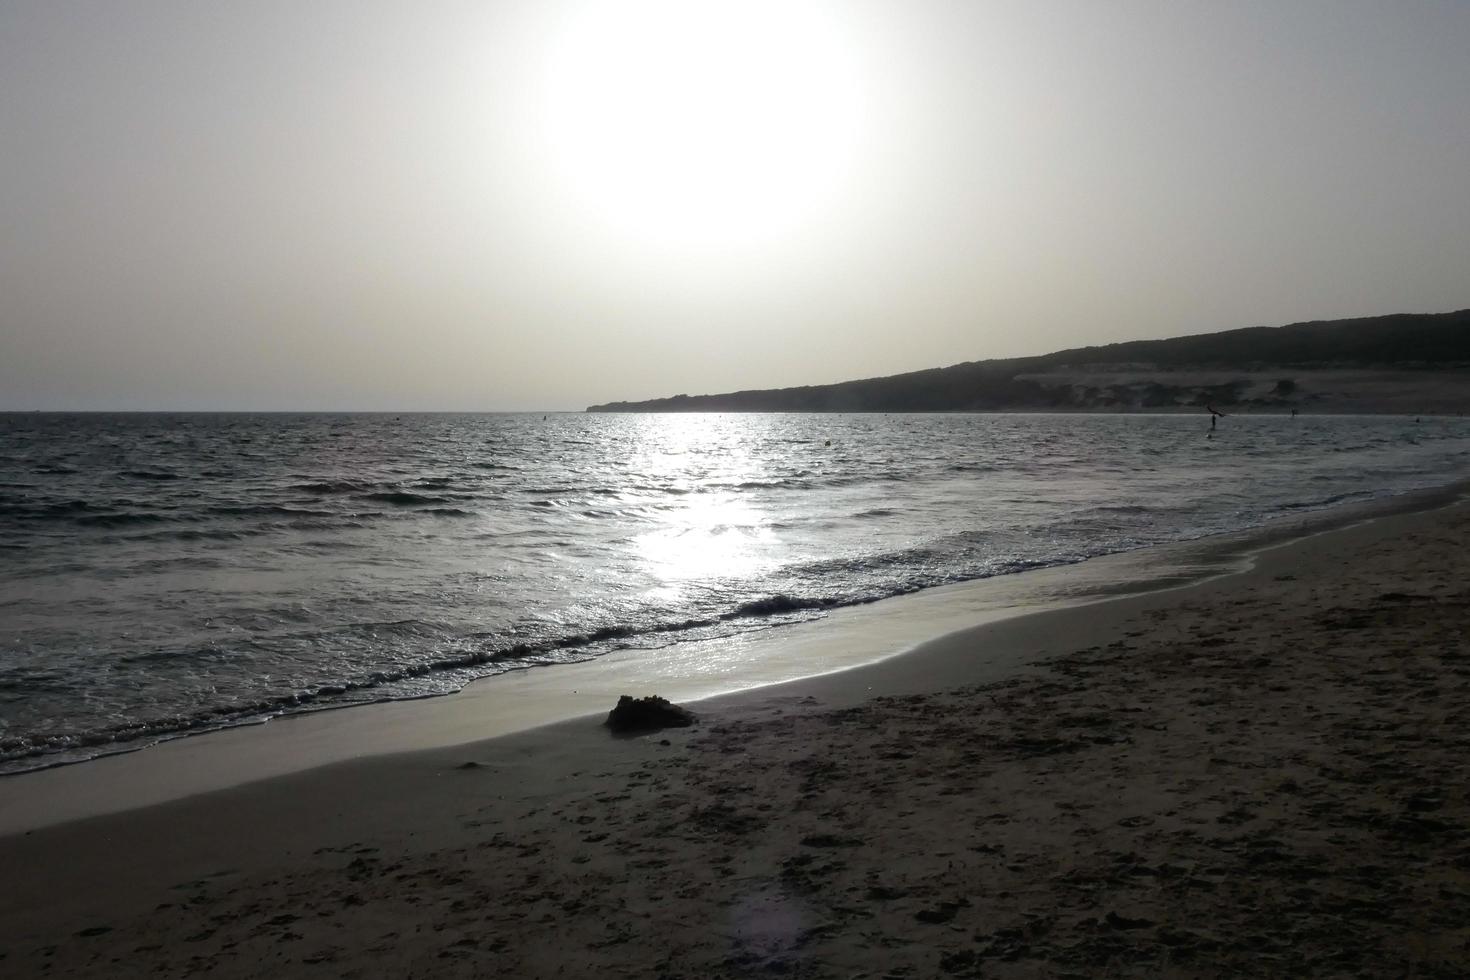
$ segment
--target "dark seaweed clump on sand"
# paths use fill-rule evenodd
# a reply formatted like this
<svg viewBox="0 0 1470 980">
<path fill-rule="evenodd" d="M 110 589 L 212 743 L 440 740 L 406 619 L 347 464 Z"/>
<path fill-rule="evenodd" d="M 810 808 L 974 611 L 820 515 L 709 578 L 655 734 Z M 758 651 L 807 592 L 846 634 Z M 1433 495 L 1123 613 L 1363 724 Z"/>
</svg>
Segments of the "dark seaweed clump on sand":
<svg viewBox="0 0 1470 980">
<path fill-rule="evenodd" d="M 653 696 L 637 699 L 624 694 L 607 717 L 605 724 L 614 733 L 627 734 L 656 731 L 667 727 L 689 727 L 696 719 L 692 712 L 661 697 Z"/>
</svg>

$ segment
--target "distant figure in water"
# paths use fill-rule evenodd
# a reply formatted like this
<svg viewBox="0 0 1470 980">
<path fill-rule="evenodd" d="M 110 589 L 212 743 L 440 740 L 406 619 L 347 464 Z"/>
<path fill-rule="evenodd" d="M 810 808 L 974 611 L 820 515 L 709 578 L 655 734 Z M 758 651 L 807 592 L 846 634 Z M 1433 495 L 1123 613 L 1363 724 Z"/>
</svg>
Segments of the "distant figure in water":
<svg viewBox="0 0 1470 980">
<path fill-rule="evenodd" d="M 1212 406 L 1207 404 L 1206 408 L 1211 414 L 1211 432 L 1215 431 L 1217 423 L 1217 419 L 1220 417 L 1225 417 L 1225 413 L 1221 413 Z"/>
<path fill-rule="evenodd" d="M 1290 413 L 1290 417 L 1294 418 L 1298 417 L 1298 409 L 1293 408 Z"/>
</svg>

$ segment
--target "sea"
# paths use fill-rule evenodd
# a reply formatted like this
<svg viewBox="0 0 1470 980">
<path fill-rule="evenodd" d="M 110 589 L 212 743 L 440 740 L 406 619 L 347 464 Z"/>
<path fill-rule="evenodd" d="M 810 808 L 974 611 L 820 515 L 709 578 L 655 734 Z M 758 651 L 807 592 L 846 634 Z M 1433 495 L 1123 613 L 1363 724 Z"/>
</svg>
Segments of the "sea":
<svg viewBox="0 0 1470 980">
<path fill-rule="evenodd" d="M 1470 476 L 1470 421 L 1462 418 L 1234 416 L 1179 415 L 905 414 L 22 414 L 0 414 L 0 772 L 20 772 L 136 748 L 162 739 L 325 708 L 444 694 L 515 669 L 550 669 L 620 650 L 657 658 L 681 644 L 819 619 L 837 609 L 923 590 L 1267 525 L 1287 516 L 1451 484 Z"/>
</svg>

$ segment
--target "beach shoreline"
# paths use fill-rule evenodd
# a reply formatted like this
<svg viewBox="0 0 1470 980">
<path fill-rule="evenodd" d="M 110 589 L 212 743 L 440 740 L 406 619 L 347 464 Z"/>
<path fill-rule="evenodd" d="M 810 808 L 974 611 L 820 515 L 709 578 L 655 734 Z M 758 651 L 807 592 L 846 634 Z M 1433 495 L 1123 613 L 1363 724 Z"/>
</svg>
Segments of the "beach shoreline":
<svg viewBox="0 0 1470 980">
<path fill-rule="evenodd" d="M 984 665 L 946 653 L 935 666 L 910 667 L 910 653 L 1009 619 L 1190 586 L 1248 569 L 1260 554 L 1281 544 L 1392 515 L 1437 508 L 1470 492 L 1469 484 L 1455 484 L 1311 512 L 1231 533 L 1096 557 L 1080 563 L 961 583 L 834 611 L 826 618 L 713 642 L 685 642 L 664 650 L 615 653 L 580 663 L 531 668 L 481 679 L 450 695 L 345 706 L 149 742 L 87 760 L 0 776 L 0 837 L 53 824 L 131 810 L 364 758 L 446 748 L 545 729 L 547 738 L 567 737 L 560 726 L 587 727 L 624 693 L 656 693 L 684 703 L 743 698 L 817 680 L 852 697 L 996 679 L 1021 666 L 1013 644 L 991 644 L 994 653 Z M 872 682 L 863 670 L 880 671 Z M 909 679 L 927 677 L 914 689 Z"/>
<path fill-rule="evenodd" d="M 983 593 L 1011 591 L 1023 606 L 1059 566 L 1108 569 L 1113 554 L 1283 522 L 1320 509 L 1403 494 L 1462 478 L 1470 430 L 1461 419 L 1239 417 L 1210 439 L 1205 417 L 1018 415 L 972 416 L 440 416 L 100 416 L 15 423 L 4 433 L 24 499 L 5 506 L 1 579 L 0 772 L 34 769 L 262 723 L 277 758 L 298 752 L 273 730 L 279 719 L 464 692 L 489 716 L 432 739 L 386 740 L 359 721 L 300 723 L 290 740 L 324 746 L 333 730 L 370 752 L 414 750 L 606 709 L 555 688 L 569 677 L 616 677 L 685 699 L 857 665 L 989 616 Z M 428 712 L 390 711 L 380 730 L 442 731 L 458 696 Z M 865 619 L 864 627 L 815 657 L 801 624 L 835 636 L 841 620 Z M 128 456 L 116 469 L 72 465 L 99 447 Z M 259 762 L 223 760 L 243 780 L 282 774 Z M 940 608 L 977 581 L 978 615 Z M 769 673 L 758 660 L 802 645 L 792 669 Z M 891 628 L 921 593 L 926 612 L 903 636 Z M 1116 567 L 1107 577 L 1146 589 L 1154 576 Z M 343 756 L 314 750 L 296 766 L 326 764 Z M 192 779 L 186 792 L 222 788 Z M 493 688 L 519 695 L 496 705 Z"/>
<path fill-rule="evenodd" d="M 1190 585 L 992 622 L 867 666 L 701 701 L 701 725 L 642 739 L 611 739 L 589 718 L 491 740 L 340 763 L 125 812 L 35 828 L 0 838 L 0 866 L 14 885 L 0 907 L 9 962 L 48 975 L 175 974 L 205 967 L 232 977 L 326 964 L 339 976 L 384 968 L 450 975 L 498 970 L 531 976 L 589 969 L 634 975 L 737 975 L 782 965 L 804 975 L 840 975 L 882 958 L 917 975 L 1011 964 L 1017 977 L 1060 962 L 1056 934 L 1069 930 L 1083 969 L 1158 967 L 1240 962 L 1245 953 L 1172 924 L 1158 898 L 1182 880 L 1192 901 L 1221 890 L 1226 878 L 1178 858 L 1197 843 L 1181 820 L 1205 821 L 1228 844 L 1271 820 L 1298 834 L 1307 819 L 1281 801 L 1330 798 L 1306 770 L 1247 787 L 1239 777 L 1288 764 L 1256 757 L 1270 748 L 1208 719 L 1210 672 L 1242 690 L 1260 681 L 1269 696 L 1325 697 L 1324 662 L 1282 655 L 1330 639 L 1370 656 L 1377 618 L 1434 613 L 1429 621 L 1393 625 L 1396 644 L 1432 634 L 1450 655 L 1464 646 L 1457 548 L 1470 537 L 1470 507 L 1462 504 L 1390 514 L 1284 543 L 1256 542 L 1252 569 Z M 1419 822 L 1359 819 L 1354 832 L 1399 834 L 1442 848 L 1441 902 L 1460 902 L 1459 793 L 1440 789 L 1388 799 Z M 1466 686 L 1451 655 L 1401 668 L 1401 674 L 1448 673 L 1418 683 L 1419 701 L 1328 703 L 1321 712 L 1431 710 L 1441 723 L 1463 723 L 1445 699 Z M 1058 883 L 1063 830 L 1087 839 L 1089 852 L 1134 856 L 1129 871 Z M 1456 958 L 1450 934 L 1437 927 L 1416 963 L 1426 977 Z M 1189 768 L 1246 756 L 1226 793 Z M 1156 707 L 1173 706 L 1156 723 L 1189 729 L 1177 745 L 1128 717 Z M 1122 898 L 1088 916 L 1058 916 L 1084 893 Z M 1326 749 L 1301 733 L 1277 737 L 1278 751 L 1303 757 Z M 954 848 L 938 867 L 946 833 L 972 836 L 983 826 L 985 841 Z M 1314 857 L 1296 890 L 1337 874 Z M 1135 810 L 1104 826 L 1089 817 L 1126 803 Z M 1262 850 L 1232 843 L 1216 856 L 1227 862 Z M 1438 741 L 1419 775 L 1447 764 Z M 996 726 L 1038 730 L 1000 738 Z M 1444 738 L 1457 745 L 1466 735 L 1451 725 Z M 1295 724 L 1283 707 L 1272 725 Z M 1138 882 L 1158 887 L 1142 902 Z"/>
</svg>

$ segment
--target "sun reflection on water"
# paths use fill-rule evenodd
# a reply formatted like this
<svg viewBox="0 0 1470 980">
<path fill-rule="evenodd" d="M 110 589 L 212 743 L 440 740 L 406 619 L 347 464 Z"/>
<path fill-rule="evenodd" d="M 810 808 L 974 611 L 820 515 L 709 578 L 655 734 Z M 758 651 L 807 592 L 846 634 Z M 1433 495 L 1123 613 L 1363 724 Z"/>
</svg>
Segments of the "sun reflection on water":
<svg viewBox="0 0 1470 980">
<path fill-rule="evenodd" d="M 736 489 L 769 478 L 764 463 L 748 449 L 740 424 L 726 417 L 682 416 L 662 419 L 655 437 L 645 444 L 637 465 L 659 483 L 691 490 L 660 515 L 659 525 L 635 537 L 634 545 L 649 574 L 670 587 L 681 587 L 698 580 L 756 575 L 770 568 L 777 541 L 772 515 Z"/>
<path fill-rule="evenodd" d="M 743 576 L 757 574 L 770 564 L 764 553 L 775 540 L 775 533 L 763 523 L 763 512 L 731 494 L 693 496 L 678 509 L 668 514 L 663 526 L 638 536 L 635 546 L 652 573 L 665 582 L 677 582 L 721 576 Z"/>
</svg>

